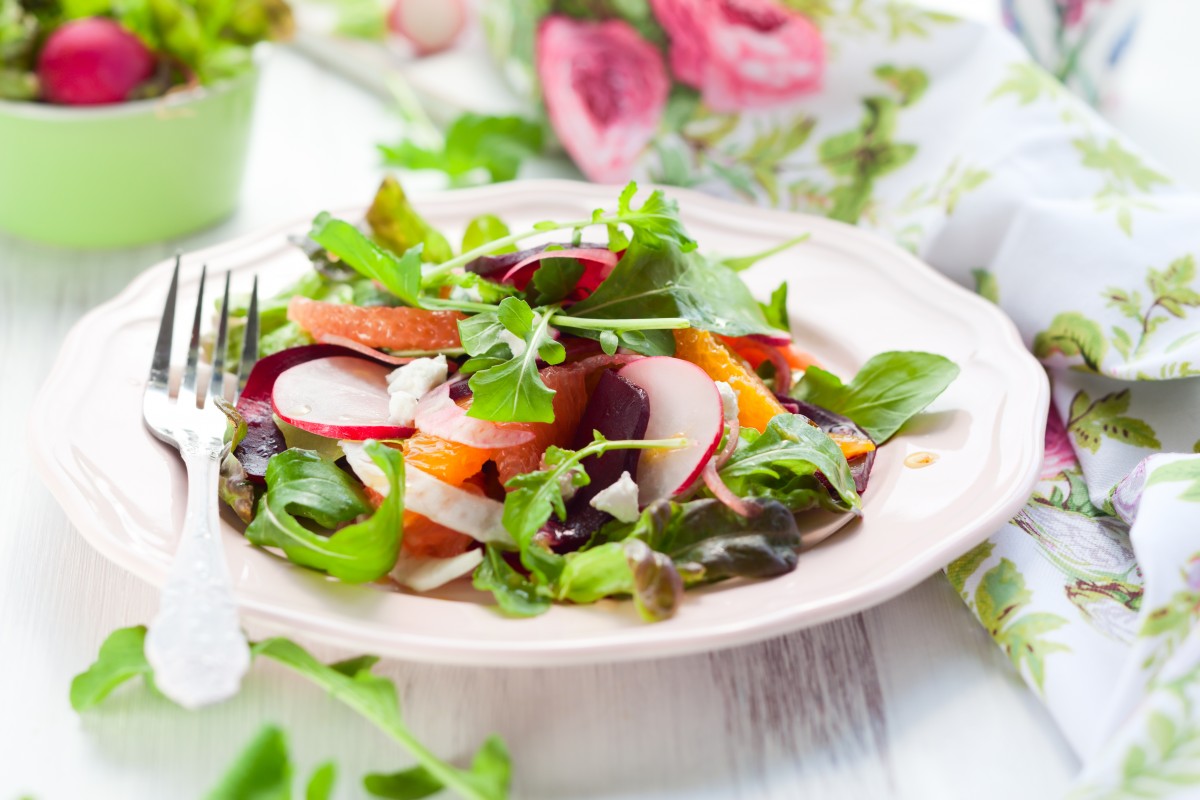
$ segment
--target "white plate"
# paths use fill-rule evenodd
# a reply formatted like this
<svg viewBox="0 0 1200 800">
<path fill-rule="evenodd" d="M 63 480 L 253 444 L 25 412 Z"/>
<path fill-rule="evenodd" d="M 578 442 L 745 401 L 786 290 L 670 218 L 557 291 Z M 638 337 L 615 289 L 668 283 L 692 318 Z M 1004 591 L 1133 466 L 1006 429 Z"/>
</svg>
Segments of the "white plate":
<svg viewBox="0 0 1200 800">
<path fill-rule="evenodd" d="M 856 612 L 889 599 L 928 576 L 999 528 L 1026 500 L 1040 467 L 1048 388 L 1045 372 L 1024 348 L 1014 327 L 995 306 L 954 284 L 900 249 L 855 228 L 828 220 L 735 205 L 683 190 L 671 190 L 695 239 L 708 251 L 729 254 L 755 253 L 808 230 L 811 241 L 762 262 L 744 276 L 763 297 L 784 278 L 790 280 L 789 309 L 796 338 L 837 373 L 849 376 L 871 355 L 885 350 L 916 349 L 942 353 L 961 365 L 961 375 L 934 404 L 880 451 L 864 502 L 864 518 L 802 554 L 795 572 L 762 582 L 729 582 L 689 592 L 676 618 L 657 624 L 642 624 L 628 602 L 605 601 L 590 607 L 559 606 L 537 619 L 502 619 L 480 594 L 463 585 L 435 598 L 340 584 L 248 545 L 235 527 L 225 522 L 225 544 L 239 603 L 256 626 L 411 660 L 482 665 L 539 666 L 639 659 L 715 649 L 763 639 Z M 34 458 L 50 487 L 86 539 L 105 556 L 152 583 L 161 584 L 184 515 L 185 473 L 175 452 L 152 438 L 141 423 L 141 393 L 171 268 L 166 262 L 143 273 L 118 297 L 87 314 L 70 333 L 35 406 L 29 429 Z M 563 181 L 530 181 L 423 197 L 418 207 L 454 241 L 469 219 L 482 212 L 499 213 L 515 230 L 542 219 L 572 219 L 614 204 L 618 189 Z M 193 298 L 200 265 L 207 262 L 213 280 L 230 270 L 236 289 L 247 290 L 253 273 L 270 292 L 307 269 L 305 257 L 286 242 L 285 233 L 307 230 L 298 225 L 185 256 L 180 298 Z M 937 463 L 920 470 L 904 466 L 905 457 L 922 450 L 937 454 Z"/>
</svg>

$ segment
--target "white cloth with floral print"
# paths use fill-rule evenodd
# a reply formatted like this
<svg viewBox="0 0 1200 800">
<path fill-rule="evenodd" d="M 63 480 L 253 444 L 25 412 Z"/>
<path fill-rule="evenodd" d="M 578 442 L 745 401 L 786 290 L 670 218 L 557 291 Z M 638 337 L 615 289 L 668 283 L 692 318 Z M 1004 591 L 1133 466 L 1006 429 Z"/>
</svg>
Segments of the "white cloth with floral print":
<svg viewBox="0 0 1200 800">
<path fill-rule="evenodd" d="M 1178 188 L 1088 108 L 1032 63 L 1018 43 L 999 29 L 921 11 L 894 0 L 789 0 L 787 14 L 803 11 L 817 24 L 824 53 L 808 37 L 808 20 L 788 27 L 798 44 L 776 42 L 812 65 L 824 61 L 820 92 L 812 80 L 789 98 L 787 85 L 761 88 L 772 72 L 702 51 L 708 42 L 750 41 L 765 29 L 695 33 L 697 25 L 733 26 L 739 19 L 700 14 L 700 9 L 741 5 L 740 20 L 758 24 L 784 7 L 771 0 L 628 0 L 621 37 L 644 36 L 638 72 L 657 62 L 654 48 L 666 54 L 644 89 L 633 88 L 638 126 L 659 118 L 657 134 L 628 165 L 633 177 L 688 186 L 735 199 L 831 216 L 860 224 L 916 252 L 945 274 L 993 299 L 1009 314 L 1052 377 L 1053 398 L 1042 481 L 1025 509 L 1003 529 L 947 569 L 948 577 L 1051 712 L 1085 763 L 1075 797 L 1173 796 L 1200 792 L 1200 658 L 1200 458 L 1200 374 L 1200 197 Z M 511 73 L 536 78 L 533 60 L 520 54 L 536 37 L 511 26 L 500 48 Z M 575 148 L 579 111 L 555 117 L 556 85 L 544 93 L 559 137 L 588 173 L 587 149 Z M 557 32 L 592 35 L 583 23 L 556 18 Z M 724 109 L 733 96 L 756 98 L 752 108 Z M 609 179 L 622 178 L 619 158 L 600 165 Z M 730 92 L 740 81 L 759 84 L 759 92 Z M 606 136 L 602 119 L 585 132 L 593 138 Z M 644 104 L 662 103 L 673 83 L 660 118 Z"/>
</svg>

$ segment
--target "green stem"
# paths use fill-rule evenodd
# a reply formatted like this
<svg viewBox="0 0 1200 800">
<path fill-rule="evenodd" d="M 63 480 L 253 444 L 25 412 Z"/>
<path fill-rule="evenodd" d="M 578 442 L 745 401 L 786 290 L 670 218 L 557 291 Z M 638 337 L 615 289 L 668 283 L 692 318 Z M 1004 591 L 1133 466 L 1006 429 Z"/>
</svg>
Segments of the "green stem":
<svg viewBox="0 0 1200 800">
<path fill-rule="evenodd" d="M 682 329 L 691 327 L 691 322 L 685 318 L 679 317 L 636 319 L 596 319 L 577 317 L 561 314 L 552 314 L 548 323 L 557 328 L 565 328 L 585 330 L 655 330 Z M 482 313 L 493 311 L 498 307 L 486 303 L 426 297 L 421 301 L 426 308 L 456 310 L 473 313 Z"/>
</svg>

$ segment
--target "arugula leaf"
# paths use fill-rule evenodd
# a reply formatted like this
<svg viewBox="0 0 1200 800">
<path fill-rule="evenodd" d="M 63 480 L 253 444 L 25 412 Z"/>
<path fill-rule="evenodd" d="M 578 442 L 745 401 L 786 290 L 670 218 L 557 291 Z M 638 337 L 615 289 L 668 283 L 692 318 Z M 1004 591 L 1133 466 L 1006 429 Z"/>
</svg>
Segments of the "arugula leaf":
<svg viewBox="0 0 1200 800">
<path fill-rule="evenodd" d="M 463 252 L 471 251 L 488 243 L 509 236 L 511 232 L 506 224 L 497 216 L 490 214 L 485 214 L 476 217 L 470 221 L 463 235 L 461 248 Z M 495 254 L 516 252 L 517 248 L 513 243 L 495 250 Z"/>
<path fill-rule="evenodd" d="M 260 546 L 281 548 L 291 562 L 322 571 L 351 583 L 372 581 L 386 574 L 394 565 L 399 553 L 402 523 L 404 488 L 404 467 L 401 452 L 368 439 L 364 450 L 388 478 L 390 491 L 377 510 L 366 519 L 346 526 L 327 536 L 314 533 L 296 517 L 306 518 L 325 528 L 332 529 L 372 510 L 361 488 L 348 474 L 310 450 L 289 449 L 270 458 L 266 472 L 267 491 L 260 501 L 256 515 L 244 534 L 250 542 Z"/>
<path fill-rule="evenodd" d="M 439 781 L 442 786 L 472 800 L 502 800 L 506 799 L 510 774 L 510 763 L 507 751 L 502 741 L 496 737 L 490 737 L 484 744 L 469 769 L 459 769 L 439 759 L 418 742 L 402 721 L 398 696 L 395 685 L 388 679 L 372 674 L 370 665 L 358 660 L 343 663 L 341 669 L 321 663 L 300 646 L 284 638 L 273 638 L 253 645 L 252 652 L 272 659 L 295 671 L 329 692 L 332 696 L 369 720 L 411 753 L 431 778 Z"/>
<path fill-rule="evenodd" d="M 698 253 L 684 253 L 674 242 L 662 240 L 648 244 L 645 237 L 636 236 L 607 279 L 586 299 L 571 306 L 565 313 L 571 317 L 593 319 L 684 318 L 697 328 L 728 336 L 771 333 L 773 329 L 764 316 L 762 309 L 736 273 Z M 670 347 L 666 354 L 674 354 L 671 331 L 643 331 L 650 342 L 659 348 L 663 333 Z"/>
<path fill-rule="evenodd" d="M 80 712 L 97 705 L 121 684 L 140 675 L 152 686 L 153 671 L 144 655 L 145 625 L 114 630 L 106 639 L 100 648 L 95 662 L 84 672 L 76 676 L 72 681 L 70 689 L 70 702 L 73 709 Z"/>
<path fill-rule="evenodd" d="M 407 305 L 415 307 L 420 306 L 421 272 L 420 259 L 423 246 L 418 244 L 408 249 L 399 257 L 377 245 L 351 224 L 333 217 L 325 211 L 314 218 L 312 229 L 308 236 L 361 274 L 380 283 Z"/>
<path fill-rule="evenodd" d="M 742 272 L 753 266 L 759 261 L 784 251 L 810 238 L 810 233 L 805 233 L 778 245 L 755 254 L 738 257 L 721 257 L 714 260 L 735 272 Z"/>
<path fill-rule="evenodd" d="M 732 577 L 763 578 L 787 573 L 794 569 L 801 540 L 792 511 L 773 500 L 759 501 L 761 512 L 752 518 L 742 517 L 717 500 L 706 499 L 682 503 L 660 501 L 646 509 L 631 535 L 646 541 L 650 548 L 671 557 L 685 582 L 689 585 Z"/>
<path fill-rule="evenodd" d="M 453 251 L 445 237 L 425 221 L 411 204 L 401 185 L 394 177 L 389 176 L 384 178 L 366 215 L 366 219 L 376 240 L 391 252 L 403 256 L 419 245 L 421 260 L 433 263 L 443 262 L 453 257 Z"/>
<path fill-rule="evenodd" d="M 216 786 L 205 795 L 205 800 L 292 800 L 292 781 L 293 767 L 288 751 L 286 736 L 278 726 L 267 724 L 260 730 L 233 763 Z"/>
<path fill-rule="evenodd" d="M 785 280 L 772 293 L 768 304 L 759 304 L 768 323 L 773 327 L 790 333 L 790 322 L 787 307 L 788 284 Z"/>
<path fill-rule="evenodd" d="M 679 216 L 678 204 L 660 190 L 654 190 L 638 208 L 632 205 L 637 189 L 636 182 L 630 181 L 619 195 L 617 214 L 605 214 L 604 209 L 597 209 L 593 214 L 592 222 L 604 224 L 623 223 L 632 228 L 635 240 L 640 237 L 646 242 L 657 243 L 673 243 L 684 253 L 696 250 L 697 244 L 687 233 Z M 623 235 L 615 244 L 625 244 Z M 610 249 L 614 243 L 610 241 Z"/>
<path fill-rule="evenodd" d="M 767 497 L 786 502 L 792 511 L 801 511 L 818 503 L 832 510 L 857 512 L 861 505 L 848 464 L 839 447 L 822 431 L 800 416 L 784 413 L 773 418 L 762 435 L 748 437 L 748 443 L 741 443 L 720 471 L 720 478 L 739 496 Z M 819 470 L 833 489 L 833 495 L 824 488 L 815 475 Z"/>
<path fill-rule="evenodd" d="M 449 177 L 453 186 L 472 182 L 473 173 L 478 170 L 486 173 L 490 182 L 513 180 L 523 160 L 541 153 L 543 146 L 542 127 L 537 123 L 514 116 L 490 116 L 468 113 L 456 118 L 447 131 L 441 149 L 423 147 L 407 139 L 394 146 L 380 145 L 380 149 L 387 163 L 408 169 L 441 171 Z"/>
<path fill-rule="evenodd" d="M 418 766 L 401 772 L 389 774 L 370 774 L 364 778 L 364 787 L 373 795 L 394 800 L 419 800 L 437 793 L 443 787 L 424 766 Z M 509 781 L 510 766 L 508 754 L 500 739 L 493 737 L 488 739 L 476 754 L 471 767 L 472 772 L 482 774 L 503 774 L 505 786 Z"/>
<path fill-rule="evenodd" d="M 485 556 L 473 576 L 473 586 L 478 590 L 491 592 L 503 612 L 511 616 L 522 617 L 536 616 L 548 610 L 551 604 L 551 594 L 544 584 L 539 584 L 520 574 L 504 559 L 503 551 L 490 543 L 486 548 Z"/>
<path fill-rule="evenodd" d="M 834 375 L 817 367 L 810 367 L 794 389 L 793 395 L 797 398 L 850 418 L 880 444 L 891 438 L 902 425 L 940 395 L 959 373 L 959 367 L 944 356 L 916 351 L 893 351 L 877 355 L 868 360 L 848 385 Z"/>
<path fill-rule="evenodd" d="M 547 387 L 540 375 L 537 362 L 539 356 L 549 364 L 561 363 L 565 357 L 565 348 L 547 335 L 551 311 L 536 316 L 527 303 L 516 298 L 505 298 L 495 313 L 495 321 L 525 346 L 518 352 L 514 352 L 509 360 L 489 366 L 474 373 L 468 382 L 474 396 L 467 413 L 469 417 L 502 422 L 552 422 L 554 418 L 553 402 L 555 391 Z M 473 347 L 479 348 L 485 337 L 493 336 L 502 341 L 504 334 L 496 331 L 490 318 L 469 329 Z M 495 352 L 491 348 L 483 354 Z"/>
<path fill-rule="evenodd" d="M 560 302 L 569 295 L 585 272 L 585 266 L 577 259 L 565 257 L 563 258 L 548 258 L 543 260 L 531 277 L 531 285 L 535 291 L 534 296 L 535 302 L 541 306 Z"/>
</svg>

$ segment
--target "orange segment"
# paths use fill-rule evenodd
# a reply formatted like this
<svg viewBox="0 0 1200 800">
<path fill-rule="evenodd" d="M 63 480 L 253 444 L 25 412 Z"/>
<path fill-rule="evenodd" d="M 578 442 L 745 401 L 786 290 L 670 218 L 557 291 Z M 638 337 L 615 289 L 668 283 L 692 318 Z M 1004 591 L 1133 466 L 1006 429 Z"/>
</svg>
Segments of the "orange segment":
<svg viewBox="0 0 1200 800">
<path fill-rule="evenodd" d="M 763 432 L 771 418 L 785 411 L 772 392 L 754 372 L 734 353 L 715 338 L 711 333 L 693 328 L 674 331 L 676 346 L 676 357 L 689 361 L 699 366 L 715 381 L 726 381 L 737 394 L 740 424 Z"/>
<path fill-rule="evenodd" d="M 876 447 L 873 443 L 868 440 L 862 438 L 849 436 L 842 436 L 835 433 L 828 435 L 840 448 L 845 458 L 849 460 L 855 457 L 874 451 Z"/>
<path fill-rule="evenodd" d="M 457 323 L 464 315 L 455 311 L 434 311 L 405 307 L 366 307 L 314 301 L 303 297 L 294 297 L 289 301 L 288 318 L 317 338 L 327 334 L 349 338 L 371 347 L 399 350 L 431 350 L 457 348 L 461 347 Z"/>
<path fill-rule="evenodd" d="M 418 432 L 403 443 L 402 447 L 407 464 L 447 483 L 454 485 L 459 485 L 469 478 L 477 474 L 490 457 L 492 452 L 449 441 L 423 432 Z"/>
<path fill-rule="evenodd" d="M 402 552 L 413 557 L 438 558 L 447 558 L 459 555 L 467 550 L 474 540 L 465 534 L 453 530 L 414 512 L 405 511 L 403 521 Z"/>
<path fill-rule="evenodd" d="M 731 348 L 744 359 L 756 370 L 768 357 L 766 350 L 767 346 L 748 337 L 734 337 L 718 336 L 719 341 Z M 793 344 L 772 346 L 781 353 L 784 359 L 793 370 L 804 370 L 813 365 L 820 366 L 815 357 L 811 354 L 798 348 Z"/>
</svg>

